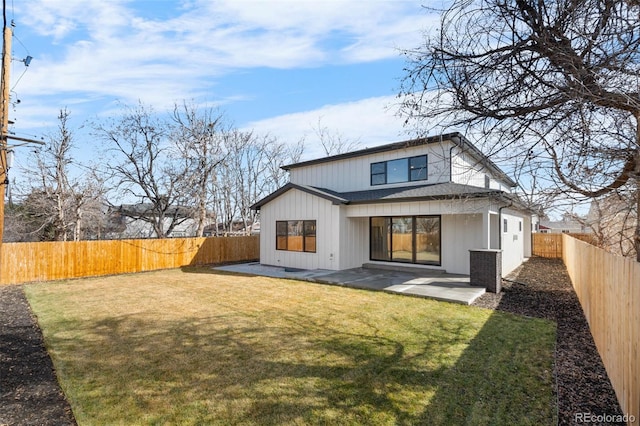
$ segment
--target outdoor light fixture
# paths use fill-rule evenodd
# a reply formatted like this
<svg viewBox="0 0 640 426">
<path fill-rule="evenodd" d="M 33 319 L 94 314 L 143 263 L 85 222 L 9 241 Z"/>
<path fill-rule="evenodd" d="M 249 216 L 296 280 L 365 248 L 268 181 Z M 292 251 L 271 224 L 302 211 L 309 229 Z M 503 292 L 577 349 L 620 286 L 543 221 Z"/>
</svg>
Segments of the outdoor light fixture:
<svg viewBox="0 0 640 426">
<path fill-rule="evenodd" d="M 29 55 L 24 59 L 22 61 L 25 65 L 27 67 L 29 66 L 33 58 L 33 57 Z"/>
</svg>

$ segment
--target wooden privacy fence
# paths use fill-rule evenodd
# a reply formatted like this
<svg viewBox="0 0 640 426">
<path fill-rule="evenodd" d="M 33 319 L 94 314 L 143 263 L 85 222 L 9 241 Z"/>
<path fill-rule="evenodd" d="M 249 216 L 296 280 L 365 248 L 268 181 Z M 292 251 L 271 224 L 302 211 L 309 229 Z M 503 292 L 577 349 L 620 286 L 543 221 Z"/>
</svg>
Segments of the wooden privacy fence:
<svg viewBox="0 0 640 426">
<path fill-rule="evenodd" d="M 566 234 L 556 233 L 534 233 L 532 236 L 532 255 L 547 258 L 562 258 L 563 252 L 563 235 L 568 235 Z M 590 234 L 568 234 L 569 235 L 573 237 L 590 243 L 594 237 Z"/>
<path fill-rule="evenodd" d="M 563 234 L 534 233 L 532 236 L 532 255 L 549 258 L 562 258 L 562 238 Z"/>
<path fill-rule="evenodd" d="M 259 237 L 255 236 L 238 237 L 183 238 L 64 242 L 8 243 L 3 244 L 0 255 L 0 284 L 14 284 L 35 281 L 41 281 L 138 272 L 194 265 L 214 264 L 255 260 L 259 258 Z"/>
<path fill-rule="evenodd" d="M 640 264 L 632 259 L 614 255 L 577 239 L 563 235 L 563 259 L 587 320 L 599 353 L 602 359 L 621 406 L 623 413 L 634 416 L 636 421 L 631 424 L 640 424 Z"/>
</svg>

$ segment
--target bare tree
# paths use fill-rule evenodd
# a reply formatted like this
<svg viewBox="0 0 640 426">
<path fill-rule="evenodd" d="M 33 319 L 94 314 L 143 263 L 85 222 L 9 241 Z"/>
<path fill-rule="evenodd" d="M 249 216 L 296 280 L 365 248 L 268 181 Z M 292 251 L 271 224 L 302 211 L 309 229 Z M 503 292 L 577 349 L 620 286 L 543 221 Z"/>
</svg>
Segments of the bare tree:
<svg viewBox="0 0 640 426">
<path fill-rule="evenodd" d="M 250 234 L 252 230 L 252 225 L 258 221 L 258 212 L 251 210 L 251 206 L 262 198 L 285 184 L 288 180 L 287 172 L 280 167 L 299 160 L 304 148 L 302 141 L 292 146 L 280 141 L 270 135 L 258 136 L 251 132 L 231 129 L 224 134 L 224 146 L 226 150 L 224 161 L 217 167 L 215 175 L 214 192 L 216 215 L 221 221 L 222 233 L 235 232 L 234 224 L 240 222 L 244 233 Z"/>
<path fill-rule="evenodd" d="M 305 143 L 304 138 L 292 145 L 279 141 L 275 137 L 265 136 L 265 167 L 263 183 L 261 187 L 263 195 L 266 195 L 285 185 L 289 180 L 288 172 L 281 168 L 283 165 L 299 162 L 305 149 Z"/>
<path fill-rule="evenodd" d="M 337 131 L 329 129 L 328 127 L 322 124 L 322 120 L 320 117 L 318 120 L 317 126 L 313 127 L 314 132 L 324 150 L 325 154 L 328 156 L 335 155 L 351 151 L 358 147 L 359 140 L 352 140 L 345 137 L 344 135 Z"/>
<path fill-rule="evenodd" d="M 211 207 L 213 200 L 216 167 L 225 159 L 224 135 L 227 129 L 221 112 L 209 108 L 201 110 L 195 105 L 184 102 L 180 105 L 175 104 L 172 117 L 174 122 L 172 138 L 185 163 L 185 169 L 181 189 L 184 194 L 188 194 L 194 206 L 194 216 L 197 222 L 196 236 L 202 237 L 209 218 L 209 212 L 214 211 Z M 216 224 L 217 218 L 213 216 L 213 222 Z"/>
<path fill-rule="evenodd" d="M 473 129 L 490 154 L 500 152 L 506 157 L 521 159 L 521 167 L 528 167 L 550 183 L 564 188 L 569 196 L 594 198 L 615 191 L 631 193 L 636 212 L 640 203 L 640 38 L 638 34 L 640 2 L 628 0 L 578 0 L 566 1 L 512 0 L 456 0 L 442 15 L 439 30 L 418 49 L 406 52 L 409 66 L 400 91 L 403 101 L 402 112 L 419 125 L 426 126 L 444 122 L 449 126 Z M 636 220 L 634 236 L 636 258 L 640 261 L 640 222 Z"/>
<path fill-rule="evenodd" d="M 29 179 L 27 187 L 23 194 L 19 217 L 28 232 L 34 235 L 37 239 L 63 241 L 70 239 L 77 241 L 83 238 L 83 230 L 96 214 L 102 210 L 105 191 L 90 168 L 72 171 L 70 169 L 72 165 L 82 166 L 73 159 L 74 137 L 69 125 L 70 111 L 62 109 L 58 117 L 58 133 L 48 136 L 46 149 L 34 152 L 34 161 L 36 168 L 24 170 Z"/>
<path fill-rule="evenodd" d="M 634 228 L 638 215 L 637 209 L 633 208 L 633 200 L 628 199 L 631 194 L 628 192 L 622 192 L 614 191 L 604 197 L 593 200 L 590 207 L 589 213 L 586 218 L 582 219 L 578 217 L 574 219 L 591 229 L 594 236 L 594 244 L 610 252 L 624 256 L 632 256 L 635 254 L 634 239 Z"/>
<path fill-rule="evenodd" d="M 228 172 L 227 178 L 231 178 L 234 190 L 233 197 L 244 232 L 250 234 L 251 226 L 256 219 L 255 212 L 251 211 L 250 206 L 257 201 L 261 194 L 261 186 L 265 168 L 265 153 L 268 140 L 256 138 L 252 132 L 233 131 L 228 134 L 227 146 L 229 151 Z"/>
<path fill-rule="evenodd" d="M 108 145 L 113 158 L 108 165 L 115 183 L 124 198 L 131 198 L 139 202 L 136 208 L 125 209 L 133 219 L 149 223 L 157 238 L 164 238 L 170 235 L 174 228 L 189 218 L 179 206 L 186 200 L 180 189 L 185 171 L 183 160 L 172 151 L 172 146 L 169 141 L 169 122 L 156 115 L 151 108 L 140 103 L 135 107 L 123 107 L 122 115 L 95 126 L 96 135 Z"/>
</svg>

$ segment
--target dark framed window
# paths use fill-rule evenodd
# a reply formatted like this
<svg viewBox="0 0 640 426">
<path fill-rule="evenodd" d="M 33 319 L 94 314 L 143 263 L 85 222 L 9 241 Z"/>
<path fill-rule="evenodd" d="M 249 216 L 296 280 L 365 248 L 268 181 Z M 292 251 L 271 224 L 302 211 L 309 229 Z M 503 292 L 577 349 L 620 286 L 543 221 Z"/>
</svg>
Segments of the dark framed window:
<svg viewBox="0 0 640 426">
<path fill-rule="evenodd" d="M 371 163 L 371 186 L 377 185 L 386 184 L 386 162 L 379 162 L 377 163 Z"/>
<path fill-rule="evenodd" d="M 427 179 L 427 158 L 426 154 L 421 156 L 411 157 L 409 160 L 410 177 L 410 181 L 418 181 Z"/>
<path fill-rule="evenodd" d="M 508 221 L 505 217 L 505 219 L 503 219 L 503 232 L 506 233 L 508 232 Z"/>
<path fill-rule="evenodd" d="M 409 172 L 408 165 L 408 158 L 399 159 L 387 161 L 387 183 L 390 184 L 403 182 L 407 182 L 409 180 L 408 177 Z"/>
<path fill-rule="evenodd" d="M 279 250 L 316 253 L 316 220 L 291 220 L 289 221 L 276 221 L 276 249 Z"/>
<path fill-rule="evenodd" d="M 427 155 L 403 158 L 374 163 L 371 164 L 371 184 L 372 186 L 405 182 L 427 180 L 428 176 L 427 169 Z"/>
<path fill-rule="evenodd" d="M 441 216 L 398 216 L 396 217 L 370 217 L 370 260 L 436 265 L 441 265 Z"/>
<path fill-rule="evenodd" d="M 305 252 L 311 252 L 316 253 L 316 220 L 307 220 L 302 223 L 304 223 L 304 241 L 303 248 Z"/>
</svg>

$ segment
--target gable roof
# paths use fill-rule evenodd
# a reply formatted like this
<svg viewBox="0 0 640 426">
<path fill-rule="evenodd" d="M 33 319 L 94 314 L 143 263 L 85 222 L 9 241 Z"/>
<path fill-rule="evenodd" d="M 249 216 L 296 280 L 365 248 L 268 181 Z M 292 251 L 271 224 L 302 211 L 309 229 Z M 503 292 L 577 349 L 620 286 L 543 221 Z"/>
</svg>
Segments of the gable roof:
<svg viewBox="0 0 640 426">
<path fill-rule="evenodd" d="M 454 132 L 440 135 L 414 139 L 359 150 L 311 160 L 301 162 L 283 166 L 282 169 L 289 171 L 292 169 L 330 162 L 353 158 L 411 147 L 433 144 L 445 141 L 450 141 L 477 160 L 481 164 L 490 170 L 512 187 L 516 187 L 516 183 L 474 145 L 459 132 Z"/>
<path fill-rule="evenodd" d="M 407 186 L 348 192 L 338 192 L 327 189 L 289 183 L 274 192 L 253 205 L 251 209 L 258 210 L 263 206 L 291 189 L 296 189 L 327 200 L 335 204 L 359 204 L 393 202 L 424 201 L 467 198 L 473 198 L 495 196 L 505 196 L 509 198 L 510 194 L 500 190 L 483 188 L 448 182 L 446 183 Z"/>
</svg>

